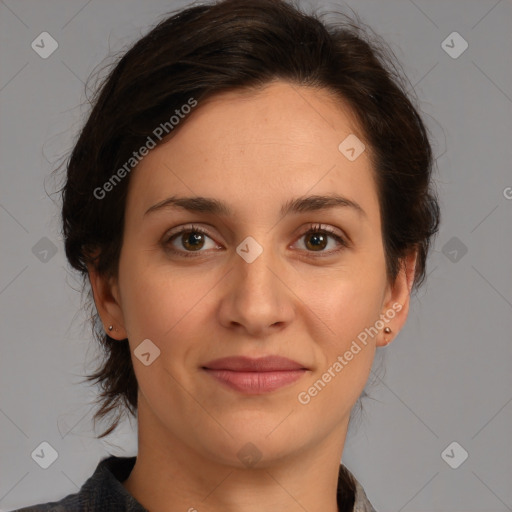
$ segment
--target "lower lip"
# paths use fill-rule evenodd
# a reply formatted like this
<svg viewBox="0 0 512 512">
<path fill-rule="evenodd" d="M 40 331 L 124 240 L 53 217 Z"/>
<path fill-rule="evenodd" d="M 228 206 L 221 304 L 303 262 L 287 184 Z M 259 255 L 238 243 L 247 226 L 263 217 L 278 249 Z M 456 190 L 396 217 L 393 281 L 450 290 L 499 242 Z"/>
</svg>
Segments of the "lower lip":
<svg viewBox="0 0 512 512">
<path fill-rule="evenodd" d="M 304 370 L 289 370 L 262 372 L 246 372 L 226 370 L 216 370 L 205 368 L 205 371 L 224 384 L 235 390 L 248 394 L 260 394 L 273 391 L 283 387 L 296 381 L 307 372 Z"/>
</svg>

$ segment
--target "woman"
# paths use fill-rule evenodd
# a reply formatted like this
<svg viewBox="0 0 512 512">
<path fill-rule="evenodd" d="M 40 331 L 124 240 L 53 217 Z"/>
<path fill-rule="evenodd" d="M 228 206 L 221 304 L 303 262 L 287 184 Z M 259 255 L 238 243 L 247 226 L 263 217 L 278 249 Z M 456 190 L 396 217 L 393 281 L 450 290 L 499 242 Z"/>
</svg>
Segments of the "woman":
<svg viewBox="0 0 512 512">
<path fill-rule="evenodd" d="M 349 20 L 329 25 L 281 0 L 225 0 L 214 4 L 191 7 L 165 19 L 126 53 L 103 83 L 68 163 L 62 214 L 67 259 L 90 283 L 96 311 L 96 334 L 106 353 L 105 363 L 89 379 L 103 385 L 97 419 L 118 414 L 101 438 L 115 429 L 125 407 L 138 418 L 138 456 L 105 458 L 79 492 L 52 503 L 20 510 L 243 511 L 373 511 L 368 496 L 341 461 L 351 411 L 365 387 L 377 347 L 387 346 L 406 322 L 411 292 L 423 282 L 429 246 L 439 224 L 439 207 L 431 184 L 432 152 L 425 127 L 381 46 L 366 41 L 364 32 Z"/>
</svg>

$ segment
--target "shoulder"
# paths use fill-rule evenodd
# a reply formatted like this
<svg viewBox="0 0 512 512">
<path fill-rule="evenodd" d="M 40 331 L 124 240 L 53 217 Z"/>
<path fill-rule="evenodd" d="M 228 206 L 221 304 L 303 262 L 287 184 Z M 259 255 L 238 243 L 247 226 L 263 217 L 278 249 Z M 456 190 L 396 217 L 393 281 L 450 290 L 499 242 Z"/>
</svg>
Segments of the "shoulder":
<svg viewBox="0 0 512 512">
<path fill-rule="evenodd" d="M 121 483 L 128 477 L 135 463 L 136 457 L 123 457 L 109 456 L 99 462 L 92 476 L 85 482 L 77 493 L 70 494 L 58 501 L 37 504 L 19 509 L 11 512 L 136 512 L 148 512 L 128 492 Z"/>
</svg>

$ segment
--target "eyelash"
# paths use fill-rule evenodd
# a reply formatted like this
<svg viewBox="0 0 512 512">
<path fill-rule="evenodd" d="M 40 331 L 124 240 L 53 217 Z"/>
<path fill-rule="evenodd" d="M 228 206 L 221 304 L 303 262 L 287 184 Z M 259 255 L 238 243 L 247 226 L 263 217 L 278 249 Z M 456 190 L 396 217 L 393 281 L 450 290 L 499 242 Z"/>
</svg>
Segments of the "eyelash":
<svg viewBox="0 0 512 512">
<path fill-rule="evenodd" d="M 320 250 L 316 255 L 314 251 L 304 251 L 306 252 L 314 254 L 314 257 L 318 257 L 329 256 L 339 252 L 349 247 L 349 243 L 342 237 L 329 227 L 324 227 L 320 224 L 311 224 L 305 232 L 303 232 L 297 240 L 299 240 L 303 237 L 310 234 L 326 234 L 336 240 L 340 244 L 341 248 L 325 252 Z M 176 238 L 184 233 L 201 233 L 211 238 L 212 238 L 204 228 L 192 224 L 185 227 L 179 231 L 169 236 L 164 238 L 163 243 L 164 248 L 171 253 L 181 257 L 200 257 L 201 253 L 206 251 L 197 251 L 197 252 L 177 250 L 172 247 L 171 242 Z"/>
</svg>

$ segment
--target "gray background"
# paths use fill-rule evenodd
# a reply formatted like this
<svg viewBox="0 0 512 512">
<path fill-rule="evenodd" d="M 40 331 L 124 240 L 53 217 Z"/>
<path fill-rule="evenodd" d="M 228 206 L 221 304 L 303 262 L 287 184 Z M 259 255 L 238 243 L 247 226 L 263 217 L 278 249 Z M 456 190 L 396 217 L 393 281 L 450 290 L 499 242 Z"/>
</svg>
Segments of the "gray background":
<svg viewBox="0 0 512 512">
<path fill-rule="evenodd" d="M 512 3 L 508 0 L 364 1 L 312 3 L 325 10 L 349 5 L 392 46 L 420 100 L 420 107 L 432 135 L 437 162 L 437 180 L 444 220 L 428 264 L 429 279 L 413 300 L 407 325 L 385 351 L 381 376 L 369 390 L 375 400 L 364 400 L 364 415 L 352 425 L 342 459 L 364 486 L 377 511 L 512 511 L 512 274 L 511 270 L 512 180 Z M 68 269 L 59 232 L 58 207 L 47 195 L 57 188 L 49 173 L 70 149 L 84 116 L 84 81 L 104 58 L 145 34 L 165 12 L 190 2 L 140 1 L 24 1 L 0 0 L 0 52 L 1 164 L 0 204 L 1 238 L 0 311 L 2 318 L 0 373 L 0 506 L 4 511 L 29 504 L 58 499 L 77 491 L 105 454 L 130 455 L 137 453 L 134 421 L 104 441 L 96 441 L 91 421 L 95 390 L 79 382 L 97 355 L 84 314 L 80 313 L 79 282 Z M 35 463 L 30 454 L 45 440 L 58 451 L 58 459 L 46 470 Z M 60 46 L 51 56 L 43 60 L 30 46 L 42 31 L 49 32 Z M 457 58 L 450 57 L 440 44 L 455 30 L 468 42 L 468 49 Z M 440 455 L 455 440 L 470 456 L 455 470 Z M 448 452 L 451 464 L 460 463 L 461 448 Z"/>
</svg>

